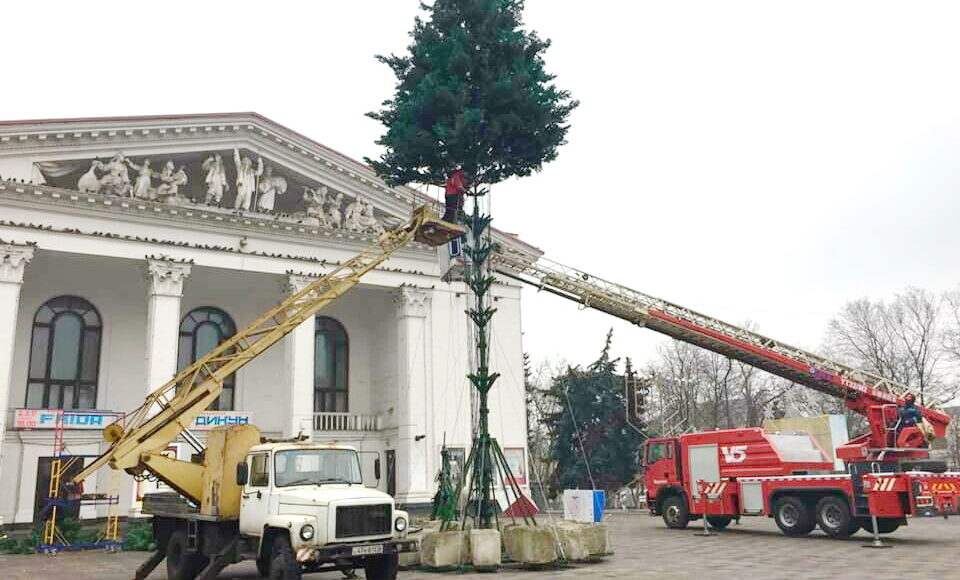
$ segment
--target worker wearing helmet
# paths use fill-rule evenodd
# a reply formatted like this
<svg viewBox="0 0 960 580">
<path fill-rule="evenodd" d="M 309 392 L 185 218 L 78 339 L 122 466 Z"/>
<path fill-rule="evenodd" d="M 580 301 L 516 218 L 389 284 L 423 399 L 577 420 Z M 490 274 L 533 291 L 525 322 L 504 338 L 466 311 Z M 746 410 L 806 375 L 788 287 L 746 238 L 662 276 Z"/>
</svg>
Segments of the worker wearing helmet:
<svg viewBox="0 0 960 580">
<path fill-rule="evenodd" d="M 911 393 L 907 393 L 904 397 L 903 405 L 899 409 L 898 424 L 897 422 L 896 432 L 898 436 L 903 429 L 907 427 L 916 426 L 922 421 L 922 414 L 919 409 L 915 406 L 915 396 Z"/>
</svg>

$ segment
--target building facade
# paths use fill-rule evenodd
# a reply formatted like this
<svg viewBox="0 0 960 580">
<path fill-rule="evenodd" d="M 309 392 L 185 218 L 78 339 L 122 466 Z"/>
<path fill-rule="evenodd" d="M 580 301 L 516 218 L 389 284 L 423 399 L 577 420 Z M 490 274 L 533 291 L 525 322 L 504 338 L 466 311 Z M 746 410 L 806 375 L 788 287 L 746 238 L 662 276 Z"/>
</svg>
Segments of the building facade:
<svg viewBox="0 0 960 580">
<path fill-rule="evenodd" d="M 169 380 L 178 370 L 316 276 L 367 247 L 383 229 L 401 223 L 416 206 L 430 202 L 417 190 L 387 186 L 366 166 L 254 113 L 0 123 L 0 490 L 0 514 L 6 523 L 36 521 L 46 493 L 56 425 L 60 420 L 67 454 L 95 457 L 106 448 L 99 429 L 139 406 L 146 394 Z M 460 282 L 444 282 L 449 250 L 413 243 L 397 252 L 359 285 L 230 377 L 217 403 L 195 421 L 190 429 L 202 439 L 205 429 L 234 422 L 252 422 L 268 437 L 308 436 L 357 446 L 362 452 L 366 480 L 409 506 L 430 502 L 444 442 L 459 462 L 471 443 L 473 397 L 466 377 L 472 358 L 466 287 Z M 502 376 L 492 394 L 491 428 L 525 483 L 526 453 L 519 287 L 504 280 L 495 286 L 492 364 Z M 137 508 L 139 496 L 157 485 L 122 474 L 119 483 L 121 515 Z M 85 483 L 84 493 L 110 492 L 109 468 Z M 178 440 L 169 452 L 188 459 L 193 449 Z M 497 234 L 501 243 L 534 252 L 514 237 Z M 105 507 L 84 507 L 81 517 L 103 515 Z M 381 479 L 374 481 L 372 465 L 380 458 Z"/>
</svg>

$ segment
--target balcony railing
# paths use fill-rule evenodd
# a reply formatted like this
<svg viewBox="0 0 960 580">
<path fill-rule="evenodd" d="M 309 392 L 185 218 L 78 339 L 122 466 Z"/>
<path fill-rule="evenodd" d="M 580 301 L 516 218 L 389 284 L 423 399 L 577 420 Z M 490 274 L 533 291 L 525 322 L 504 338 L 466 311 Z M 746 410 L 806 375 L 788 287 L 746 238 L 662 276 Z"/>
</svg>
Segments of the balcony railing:
<svg viewBox="0 0 960 580">
<path fill-rule="evenodd" d="M 381 428 L 381 419 L 379 415 L 368 415 L 345 412 L 316 412 L 314 415 L 314 431 L 379 431 Z"/>
</svg>

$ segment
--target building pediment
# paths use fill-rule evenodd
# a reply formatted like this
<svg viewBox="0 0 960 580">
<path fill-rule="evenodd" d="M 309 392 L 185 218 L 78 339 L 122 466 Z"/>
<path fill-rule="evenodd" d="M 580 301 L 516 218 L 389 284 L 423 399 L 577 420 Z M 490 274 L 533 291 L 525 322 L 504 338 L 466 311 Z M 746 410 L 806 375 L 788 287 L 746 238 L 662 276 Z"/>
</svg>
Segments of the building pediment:
<svg viewBox="0 0 960 580">
<path fill-rule="evenodd" d="M 414 207 L 438 202 L 411 187 L 389 187 L 367 166 L 255 113 L 5 122 L 0 122 L 0 178 L 102 198 L 114 207 L 170 206 L 160 213 L 184 214 L 185 210 L 224 215 L 223 221 L 271 220 L 292 226 L 301 231 L 332 230 L 372 236 L 409 216 Z M 505 243 L 533 249 L 514 237 L 502 236 Z"/>
<path fill-rule="evenodd" d="M 310 227 L 322 227 L 374 234 L 409 214 L 410 207 L 426 201 L 417 191 L 387 187 L 365 166 L 291 132 L 255 114 L 244 115 L 9 123 L 0 126 L 0 175 L 78 192 L 188 207 L 218 208 L 245 214 L 269 214 L 286 217 Z"/>
</svg>

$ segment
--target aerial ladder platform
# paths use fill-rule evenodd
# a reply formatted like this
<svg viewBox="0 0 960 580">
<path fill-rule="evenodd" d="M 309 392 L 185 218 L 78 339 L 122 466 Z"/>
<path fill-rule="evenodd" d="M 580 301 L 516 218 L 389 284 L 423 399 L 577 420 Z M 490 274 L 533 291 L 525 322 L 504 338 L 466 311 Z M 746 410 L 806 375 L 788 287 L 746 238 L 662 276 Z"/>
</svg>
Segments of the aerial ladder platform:
<svg viewBox="0 0 960 580">
<path fill-rule="evenodd" d="M 932 432 L 921 434 L 907 444 L 897 443 L 893 424 L 897 408 L 910 388 L 870 372 L 854 368 L 667 301 L 543 258 L 505 248 L 491 256 L 492 265 L 498 273 L 619 318 L 739 361 L 825 394 L 842 399 L 848 408 L 867 417 L 871 432 L 858 437 L 837 449 L 838 456 L 844 460 L 863 461 L 927 456 L 925 439 L 943 439 L 951 416 L 936 409 L 917 405 Z"/>
</svg>

